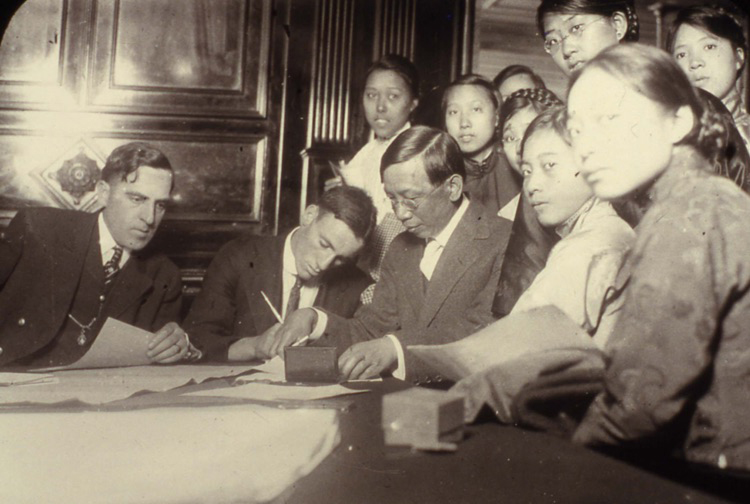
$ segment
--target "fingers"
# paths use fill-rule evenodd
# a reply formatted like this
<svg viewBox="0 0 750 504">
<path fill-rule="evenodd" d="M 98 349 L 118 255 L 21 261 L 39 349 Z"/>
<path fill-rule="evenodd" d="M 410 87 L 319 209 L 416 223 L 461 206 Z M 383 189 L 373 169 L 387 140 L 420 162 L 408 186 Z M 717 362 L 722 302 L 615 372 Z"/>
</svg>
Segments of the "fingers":
<svg viewBox="0 0 750 504">
<path fill-rule="evenodd" d="M 368 370 L 374 367 L 374 364 L 370 363 L 367 359 L 363 358 L 357 362 L 357 363 L 352 369 L 348 376 L 347 380 L 356 380 L 364 378 L 366 375 Z"/>
<path fill-rule="evenodd" d="M 147 355 L 151 361 L 161 363 L 168 363 L 175 362 L 182 359 L 188 350 L 188 344 L 186 335 L 178 325 L 174 323 L 169 323 L 153 335 L 149 342 Z"/>
<path fill-rule="evenodd" d="M 175 346 L 172 347 L 163 353 L 166 355 L 164 356 L 157 356 L 153 361 L 158 364 L 167 364 L 174 363 L 180 361 L 184 358 L 185 352 L 181 349 Z M 166 356 L 170 354 L 172 356 Z"/>
<path fill-rule="evenodd" d="M 272 342 L 271 355 L 278 355 L 283 356 L 283 349 L 293 344 L 297 339 L 295 332 L 285 329 L 280 329 L 274 332 L 274 336 L 270 338 Z"/>
<path fill-rule="evenodd" d="M 266 331 L 264 334 L 259 337 L 256 347 L 256 356 L 261 359 L 270 359 L 275 355 L 272 350 L 275 341 L 275 337 L 282 325 L 277 323 Z"/>
<path fill-rule="evenodd" d="M 178 343 L 175 343 L 162 351 L 158 353 L 153 355 L 149 355 L 149 357 L 153 362 L 160 363 L 168 363 L 175 362 L 182 359 L 186 352 L 186 348 L 182 346 Z"/>
<path fill-rule="evenodd" d="M 339 358 L 338 361 L 339 373 L 342 379 L 347 380 L 349 377 L 351 371 L 359 360 L 359 356 L 354 356 L 350 348 L 345 351 Z"/>
<path fill-rule="evenodd" d="M 177 333 L 170 333 L 170 334 L 157 341 L 152 340 L 152 341 L 149 345 L 149 349 L 146 354 L 151 358 L 154 358 L 162 353 L 175 346 L 179 344 L 179 340 L 184 338 L 183 336 Z"/>
<path fill-rule="evenodd" d="M 158 346 L 163 341 L 171 336 L 179 326 L 174 323 L 168 323 L 160 329 L 154 333 L 149 342 L 148 349 L 150 350 Z"/>
</svg>

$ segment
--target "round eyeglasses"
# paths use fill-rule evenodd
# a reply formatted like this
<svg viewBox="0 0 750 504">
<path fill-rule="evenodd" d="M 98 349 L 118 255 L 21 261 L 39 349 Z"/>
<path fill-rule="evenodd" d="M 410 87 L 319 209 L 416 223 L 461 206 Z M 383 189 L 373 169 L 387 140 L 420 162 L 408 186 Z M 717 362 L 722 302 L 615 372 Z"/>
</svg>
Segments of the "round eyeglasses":
<svg viewBox="0 0 750 504">
<path fill-rule="evenodd" d="M 566 29 L 568 35 L 562 36 L 550 35 L 545 37 L 544 44 L 544 51 L 551 55 L 556 54 L 564 41 L 570 37 L 571 39 L 576 40 L 580 39 L 588 26 L 596 22 L 606 19 L 607 18 L 599 17 L 586 23 L 576 23 Z"/>
</svg>

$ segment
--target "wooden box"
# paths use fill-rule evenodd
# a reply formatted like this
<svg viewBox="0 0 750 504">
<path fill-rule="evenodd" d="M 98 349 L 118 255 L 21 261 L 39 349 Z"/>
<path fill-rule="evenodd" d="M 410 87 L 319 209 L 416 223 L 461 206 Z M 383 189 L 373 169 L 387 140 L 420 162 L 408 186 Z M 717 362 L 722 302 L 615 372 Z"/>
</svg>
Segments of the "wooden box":
<svg viewBox="0 0 750 504">
<path fill-rule="evenodd" d="M 284 349 L 285 367 L 285 375 L 286 381 L 297 382 L 320 382 L 335 383 L 339 381 L 338 359 L 335 347 L 312 347 L 300 346 L 298 347 L 288 347 Z"/>
<path fill-rule="evenodd" d="M 462 396 L 450 392 L 419 388 L 414 388 L 384 395 L 382 405 L 382 424 L 386 445 L 404 445 L 420 449 L 453 451 L 457 448 L 455 442 L 460 441 L 463 435 L 464 400 Z"/>
</svg>

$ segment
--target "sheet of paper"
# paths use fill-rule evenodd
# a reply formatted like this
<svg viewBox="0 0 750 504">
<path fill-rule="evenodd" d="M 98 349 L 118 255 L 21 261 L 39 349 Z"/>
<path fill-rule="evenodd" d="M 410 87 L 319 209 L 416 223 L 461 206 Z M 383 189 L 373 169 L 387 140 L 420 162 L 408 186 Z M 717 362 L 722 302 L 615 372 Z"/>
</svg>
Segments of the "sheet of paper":
<svg viewBox="0 0 750 504">
<path fill-rule="evenodd" d="M 248 383 L 243 385 L 193 392 L 189 395 L 240 398 L 273 401 L 284 400 L 303 401 L 337 397 L 344 395 L 368 392 L 367 390 L 353 390 L 338 384 L 332 385 L 310 386 L 286 385 L 278 385 L 262 383 Z"/>
<path fill-rule="evenodd" d="M 78 361 L 66 366 L 51 368 L 46 368 L 40 371 L 47 371 L 65 369 L 76 369 L 137 366 L 150 364 L 150 360 L 146 354 L 148 349 L 148 343 L 152 333 L 117 320 L 110 317 L 106 320 L 91 347 Z"/>
<path fill-rule="evenodd" d="M 67 401 L 78 401 L 90 404 L 100 404 L 127 398 L 136 393 L 145 391 L 160 392 L 170 390 L 192 382 L 199 383 L 211 378 L 231 378 L 252 370 L 253 366 L 234 364 L 221 365 L 155 365 L 120 368 L 109 368 L 78 370 L 53 371 L 52 375 L 58 383 L 36 385 L 32 387 L 3 387 L 0 396 L 0 405 L 23 403 L 52 404 Z"/>
<path fill-rule="evenodd" d="M 0 372 L 0 386 L 11 386 L 36 384 L 53 383 L 58 380 L 51 374 L 32 373 L 14 372 Z"/>
<path fill-rule="evenodd" d="M 452 343 L 440 345 L 419 345 L 409 346 L 408 350 L 454 382 L 492 366 L 508 362 L 521 356 L 553 349 L 569 348 L 596 349 L 591 337 L 560 310 L 552 306 L 546 306 L 525 312 L 511 314 L 470 336 Z"/>
<path fill-rule="evenodd" d="M 240 380 L 251 381 L 260 380 L 277 381 L 281 382 L 285 381 L 285 365 L 284 360 L 279 356 L 277 356 L 259 365 L 254 366 L 253 369 L 259 372 L 259 373 L 241 377 Z"/>
<path fill-rule="evenodd" d="M 168 408 L 115 412 L 63 412 L 0 414 L 0 478 L 5 484 L 0 486 L 0 502 L 7 503 L 171 503 L 272 502 L 300 478 L 310 473 L 338 444 L 340 437 L 338 415 L 335 410 L 321 409 L 284 410 L 256 405 L 237 405 L 218 408 Z"/>
</svg>

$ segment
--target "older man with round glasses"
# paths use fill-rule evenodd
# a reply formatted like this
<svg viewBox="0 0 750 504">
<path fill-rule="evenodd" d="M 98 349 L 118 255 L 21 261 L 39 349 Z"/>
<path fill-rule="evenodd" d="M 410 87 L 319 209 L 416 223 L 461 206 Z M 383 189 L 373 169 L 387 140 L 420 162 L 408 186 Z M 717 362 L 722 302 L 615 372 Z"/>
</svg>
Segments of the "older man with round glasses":
<svg viewBox="0 0 750 504">
<path fill-rule="evenodd" d="M 294 313 L 277 334 L 276 352 L 310 334 L 316 325 L 325 324 L 325 333 L 315 344 L 335 345 L 342 352 L 339 365 L 342 376 L 349 379 L 366 378 L 386 373 L 418 383 L 443 380 L 441 376 L 431 370 L 408 352 L 408 345 L 446 343 L 466 336 L 492 321 L 491 307 L 511 224 L 485 210 L 481 205 L 470 201 L 463 193 L 464 163 L 459 147 L 446 132 L 419 125 L 401 133 L 384 153 L 381 163 L 381 175 L 396 216 L 408 230 L 394 240 L 384 260 L 380 279 L 376 286 L 372 303 L 361 307 L 350 320 L 320 310 L 306 309 Z"/>
</svg>

